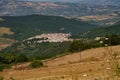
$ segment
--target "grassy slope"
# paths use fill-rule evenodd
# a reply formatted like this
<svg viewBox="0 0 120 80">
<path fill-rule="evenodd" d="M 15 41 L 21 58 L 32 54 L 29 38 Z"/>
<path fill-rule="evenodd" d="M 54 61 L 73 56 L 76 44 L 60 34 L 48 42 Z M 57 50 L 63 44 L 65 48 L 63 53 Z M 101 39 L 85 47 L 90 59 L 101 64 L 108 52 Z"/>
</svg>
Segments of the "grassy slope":
<svg viewBox="0 0 120 80">
<path fill-rule="evenodd" d="M 7 70 L 3 72 L 0 73 L 0 75 L 2 75 L 7 79 L 11 77 L 15 78 L 17 80 L 23 80 L 21 79 L 30 80 L 48 80 L 50 77 L 50 80 L 62 80 L 64 77 L 64 80 L 68 80 L 70 79 L 75 80 L 72 78 L 77 78 L 79 80 L 92 80 L 96 77 L 105 77 L 107 74 L 107 76 L 111 74 L 111 71 L 106 69 L 107 68 L 111 66 L 105 61 L 104 63 L 104 59 L 107 59 L 103 56 L 104 54 L 105 51 L 106 53 L 106 49 L 104 48 L 98 48 L 94 49 L 86 50 L 80 53 L 82 53 L 82 62 L 79 62 L 79 53 L 75 53 L 75 54 L 68 55 L 54 59 L 49 60 L 46 62 L 44 63 L 51 67 L 43 67 L 38 69 L 22 70 Z M 114 51 L 116 51 L 120 52 L 120 46 L 115 46 L 111 47 Z M 88 75 L 87 77 L 82 76 L 85 74 L 89 74 Z M 115 79 L 118 80 L 120 79 Z M 103 65 L 105 66 L 102 66 Z"/>
<path fill-rule="evenodd" d="M 80 53 L 81 55 L 81 60 L 83 61 L 88 60 L 93 58 L 91 57 L 100 59 L 101 57 L 101 59 L 106 56 L 104 56 L 105 54 L 106 51 L 107 53 L 107 48 L 103 47 L 100 48 L 96 48 L 85 50 L 81 52 L 75 53 L 60 57 L 56 59 L 49 60 L 47 64 L 49 66 L 59 66 L 57 65 L 67 64 L 69 62 L 73 63 L 81 61 L 80 60 Z M 120 45 L 116 46 L 108 47 L 110 48 L 114 51 L 116 51 L 120 52 Z"/>
<path fill-rule="evenodd" d="M 99 26 L 93 25 L 89 23 L 84 22 L 73 19 L 69 19 L 61 17 L 53 16 L 49 16 L 35 15 L 32 15 L 28 16 L 10 16 L 0 17 L 2 18 L 6 21 L 0 22 L 0 25 L 1 27 L 4 26 L 11 28 L 11 29 L 14 33 L 14 36 L 11 36 L 11 38 L 16 38 L 20 40 L 30 37 L 34 35 L 37 35 L 43 33 L 59 32 L 63 32 L 67 33 L 72 32 L 70 33 L 76 34 L 80 33 L 93 29 L 97 28 Z M 65 30 L 60 30 L 63 29 Z"/>
</svg>

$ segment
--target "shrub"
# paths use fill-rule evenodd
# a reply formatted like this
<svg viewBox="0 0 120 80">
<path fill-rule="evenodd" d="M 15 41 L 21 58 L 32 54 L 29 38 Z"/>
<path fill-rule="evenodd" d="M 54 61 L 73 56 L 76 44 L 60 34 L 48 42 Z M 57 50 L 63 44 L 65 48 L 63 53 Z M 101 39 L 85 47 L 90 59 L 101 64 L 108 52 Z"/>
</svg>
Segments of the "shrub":
<svg viewBox="0 0 120 80">
<path fill-rule="evenodd" d="M 117 68 L 116 68 L 115 72 L 117 76 L 119 76 L 120 78 L 120 67 L 119 67 Z"/>
<path fill-rule="evenodd" d="M 78 40 L 74 40 L 70 45 L 68 50 L 73 53 L 74 52 L 78 52 L 82 50 L 84 45 L 82 41 Z"/>
<path fill-rule="evenodd" d="M 0 64 L 0 71 L 4 71 L 2 70 L 6 67 L 2 64 Z"/>
<path fill-rule="evenodd" d="M 0 71 L 2 71 L 4 69 L 3 66 L 0 66 Z"/>
<path fill-rule="evenodd" d="M 16 80 L 12 77 L 10 77 L 10 80 Z"/>
<path fill-rule="evenodd" d="M 0 80 L 3 80 L 5 78 L 2 76 L 0 76 Z"/>
<path fill-rule="evenodd" d="M 5 53 L 3 54 L 4 53 L 0 54 L 0 59 L 1 61 L 0 62 L 5 64 L 9 64 L 15 62 L 15 56 L 16 58 L 15 54 L 9 53 Z"/>
<path fill-rule="evenodd" d="M 77 52 L 82 51 L 87 49 L 99 47 L 104 46 L 99 43 L 100 42 L 86 40 L 75 40 L 72 42 L 71 43 L 69 47 L 68 51 L 74 53 L 72 52 Z"/>
<path fill-rule="evenodd" d="M 24 62 L 28 61 L 28 57 L 24 54 L 19 54 L 16 58 L 16 62 L 19 63 L 20 62 Z"/>
<path fill-rule="evenodd" d="M 36 61 L 38 60 L 31 62 L 30 67 L 33 68 L 38 68 L 44 65 L 43 64 L 41 61 Z"/>
<path fill-rule="evenodd" d="M 120 36 L 115 34 L 111 35 L 108 35 L 105 37 L 109 39 L 107 40 L 106 41 L 105 39 L 104 44 L 113 45 L 119 45 L 120 43 Z"/>
</svg>

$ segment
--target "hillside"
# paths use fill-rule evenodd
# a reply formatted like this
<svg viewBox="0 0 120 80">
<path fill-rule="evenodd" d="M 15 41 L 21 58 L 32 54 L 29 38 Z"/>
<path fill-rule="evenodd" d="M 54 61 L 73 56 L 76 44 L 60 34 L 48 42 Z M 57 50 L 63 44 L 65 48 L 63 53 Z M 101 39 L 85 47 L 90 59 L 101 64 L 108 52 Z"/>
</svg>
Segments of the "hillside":
<svg viewBox="0 0 120 80">
<path fill-rule="evenodd" d="M 101 60 L 108 55 L 107 52 L 107 51 L 111 49 L 116 52 L 120 52 L 120 46 L 111 46 L 113 47 L 106 48 L 104 47 L 100 48 L 96 48 L 85 50 L 81 52 L 71 54 L 64 56 L 54 59 L 46 61 L 44 62 L 49 66 L 55 66 L 64 65 L 70 63 L 75 63 L 80 62 L 80 60 L 84 62 L 84 61 L 88 61 L 93 60 L 94 61 L 95 60 L 99 60 L 97 61 Z M 81 57 L 80 59 L 80 55 L 81 53 Z"/>
<path fill-rule="evenodd" d="M 119 22 L 114 25 L 109 27 L 96 29 L 94 30 L 92 30 L 88 32 L 82 34 L 81 36 L 85 37 L 94 38 L 98 36 L 102 36 L 103 37 L 107 35 L 116 34 L 120 35 L 118 34 L 120 34 L 120 30 L 119 32 L 120 28 Z"/>
<path fill-rule="evenodd" d="M 11 32 L 10 28 L 2 27 L 0 27 L 0 36 L 3 36 L 5 34 L 12 35 L 14 33 L 12 32 Z"/>
<path fill-rule="evenodd" d="M 1 37 L 0 38 L 0 51 L 5 48 L 6 48 L 11 45 L 14 41 L 14 40 Z"/>
<path fill-rule="evenodd" d="M 8 28 L 12 29 L 10 30 L 15 34 L 11 35 L 4 35 L 5 37 L 14 38 L 12 39 L 22 40 L 36 35 L 44 33 L 54 33 L 56 32 L 61 33 L 59 32 L 63 33 L 67 33 L 78 34 L 100 27 L 95 25 L 94 25 L 90 23 L 81 21 L 79 20 L 74 19 L 62 18 L 64 17 L 51 16 L 35 15 L 31 15 L 27 16 L 8 16 L 0 17 L 4 19 L 4 21 L 0 22 L 0 27 L 5 26 Z"/>
<path fill-rule="evenodd" d="M 97 78 L 98 79 L 102 79 L 102 80 L 106 79 L 106 78 L 111 80 L 112 77 L 110 76 L 112 75 L 111 71 L 111 67 L 108 60 L 107 61 L 108 57 L 106 56 L 108 56 L 107 52 L 112 49 L 113 51 L 120 52 L 120 46 L 111 46 L 113 47 L 104 48 L 100 48 L 92 49 L 76 53 L 68 55 L 54 59 L 48 60 L 44 62 L 49 66 L 47 67 L 43 67 L 36 69 L 32 69 L 24 70 L 22 67 L 21 70 L 16 70 L 12 69 L 10 70 L 6 70 L 2 72 L 0 72 L 0 75 L 3 75 L 5 79 L 6 80 L 12 77 L 17 80 L 48 80 L 48 79 L 53 80 L 77 80 L 75 79 L 82 80 L 92 80 Z M 81 62 L 79 61 L 80 59 L 79 55 L 80 53 L 82 54 L 81 57 Z M 29 64 L 20 64 L 22 65 L 17 65 L 20 66 L 27 65 Z M 119 78 L 118 78 L 114 80 L 119 80 Z"/>
<path fill-rule="evenodd" d="M 32 59 L 34 58 L 37 59 L 42 60 L 47 59 L 53 57 L 57 57 L 55 56 L 61 55 L 66 53 L 69 46 L 70 42 L 64 42 L 60 43 L 62 42 L 56 42 L 58 43 L 54 42 L 50 43 L 51 42 L 35 43 L 29 44 L 26 42 L 21 42 L 14 44 L 9 47 L 8 47 L 1 52 L 6 53 L 14 53 L 18 55 L 19 54 L 24 54 L 28 56 Z"/>
</svg>

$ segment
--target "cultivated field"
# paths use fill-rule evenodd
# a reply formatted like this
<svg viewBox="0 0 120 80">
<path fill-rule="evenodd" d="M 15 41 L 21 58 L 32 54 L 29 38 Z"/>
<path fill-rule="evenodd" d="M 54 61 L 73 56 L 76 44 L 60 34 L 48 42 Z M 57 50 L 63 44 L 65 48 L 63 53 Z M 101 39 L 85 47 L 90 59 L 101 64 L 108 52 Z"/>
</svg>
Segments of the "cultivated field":
<svg viewBox="0 0 120 80">
<path fill-rule="evenodd" d="M 11 45 L 14 41 L 14 40 L 1 37 L 0 38 L 0 50 L 1 50 Z"/>
<path fill-rule="evenodd" d="M 99 15 L 87 16 L 83 16 L 79 18 L 84 21 L 94 20 L 98 20 L 98 21 L 110 19 L 117 17 L 117 14 L 113 13 L 110 15 L 109 14 Z"/>
<path fill-rule="evenodd" d="M 2 27 L 0 27 L 0 36 L 2 36 L 3 34 L 7 34 L 10 35 L 14 33 L 12 32 L 11 32 L 10 28 Z"/>
</svg>

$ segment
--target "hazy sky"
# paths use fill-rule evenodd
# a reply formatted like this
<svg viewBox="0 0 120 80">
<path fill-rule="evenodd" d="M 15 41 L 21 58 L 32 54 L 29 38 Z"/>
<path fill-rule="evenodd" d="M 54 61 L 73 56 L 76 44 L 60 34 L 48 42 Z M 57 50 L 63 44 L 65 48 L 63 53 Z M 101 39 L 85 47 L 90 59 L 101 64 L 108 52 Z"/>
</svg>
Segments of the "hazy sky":
<svg viewBox="0 0 120 80">
<path fill-rule="evenodd" d="M 18 0 L 21 1 L 50 1 L 55 2 L 66 1 L 72 1 L 70 0 Z"/>
<path fill-rule="evenodd" d="M 21 1 L 55 1 L 53 2 L 60 1 L 84 1 L 82 0 L 18 0 Z"/>
<path fill-rule="evenodd" d="M 18 0 L 21 1 L 61 1 L 59 0 Z"/>
</svg>

